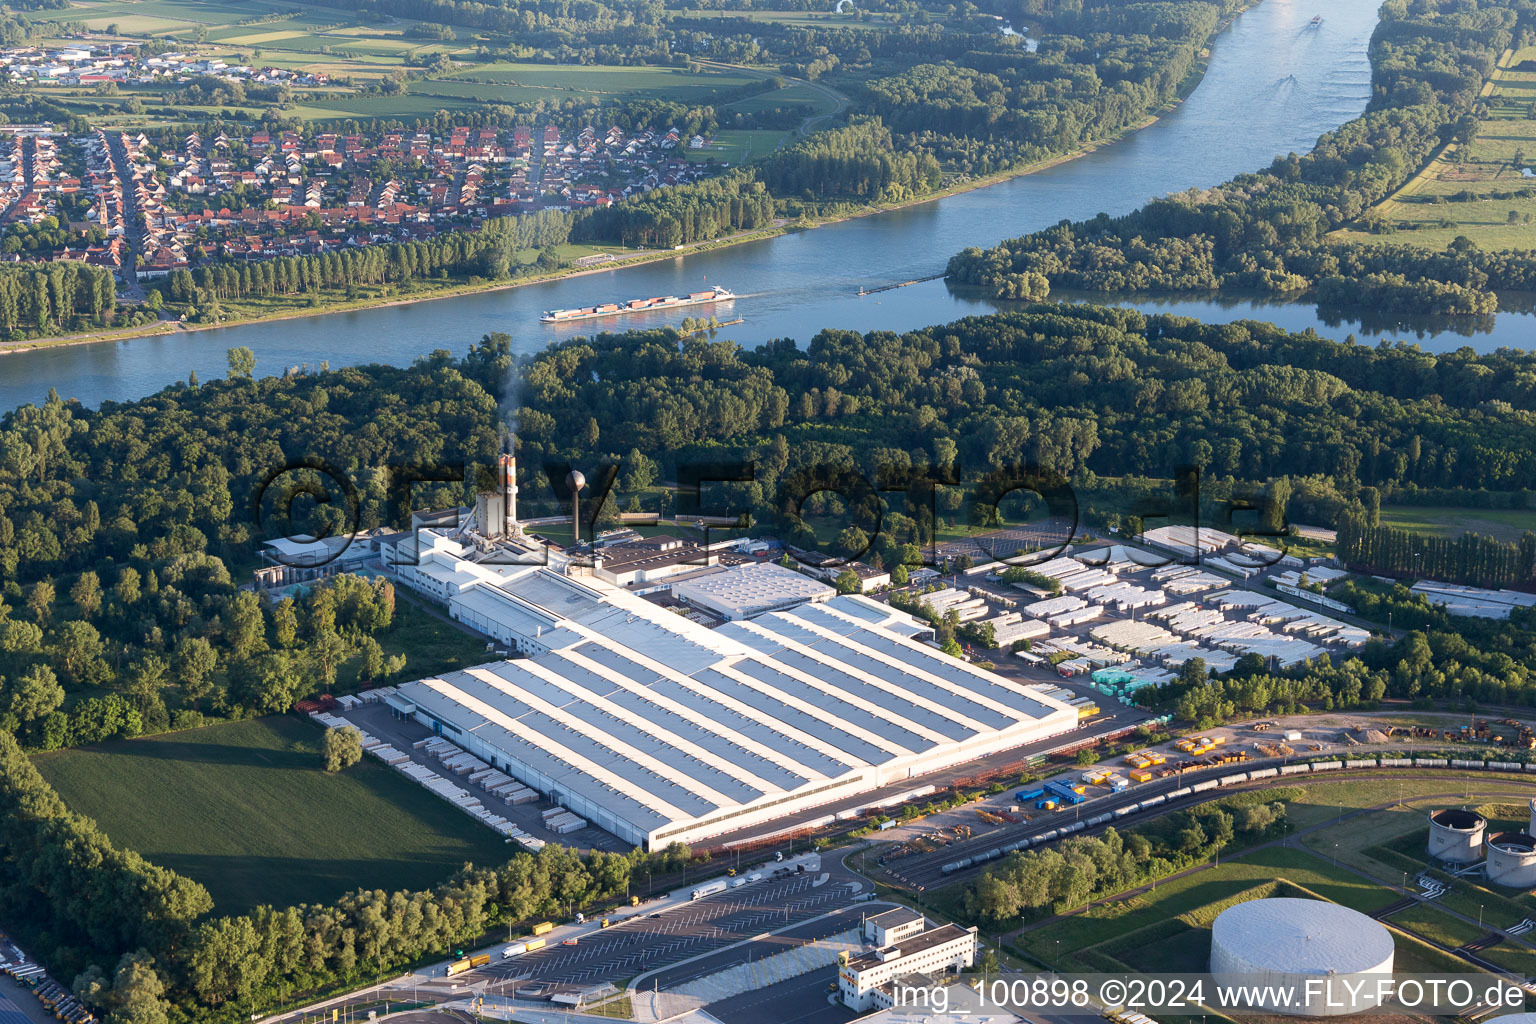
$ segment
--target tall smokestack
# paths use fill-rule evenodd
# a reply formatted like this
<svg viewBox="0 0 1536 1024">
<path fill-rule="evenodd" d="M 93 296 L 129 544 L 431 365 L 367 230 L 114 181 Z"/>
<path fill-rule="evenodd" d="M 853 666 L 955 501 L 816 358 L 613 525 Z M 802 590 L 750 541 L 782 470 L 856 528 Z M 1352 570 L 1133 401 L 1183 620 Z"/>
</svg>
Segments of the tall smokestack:
<svg viewBox="0 0 1536 1024">
<path fill-rule="evenodd" d="M 499 484 L 503 499 L 503 513 L 504 517 L 503 534 L 509 536 L 517 533 L 517 501 L 518 487 L 516 479 L 516 458 L 510 451 L 501 455 L 498 460 Z"/>
<path fill-rule="evenodd" d="M 580 544 L 580 531 L 581 525 L 579 492 L 586 486 L 586 480 L 583 473 L 578 470 L 572 470 L 565 479 L 572 496 L 573 532 L 573 547 Z"/>
</svg>

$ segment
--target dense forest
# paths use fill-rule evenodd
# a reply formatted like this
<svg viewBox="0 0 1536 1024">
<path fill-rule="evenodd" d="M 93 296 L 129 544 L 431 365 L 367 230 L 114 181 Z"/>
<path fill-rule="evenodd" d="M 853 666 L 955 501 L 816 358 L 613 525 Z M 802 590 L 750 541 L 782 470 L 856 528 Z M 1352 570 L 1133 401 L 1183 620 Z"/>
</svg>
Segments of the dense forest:
<svg viewBox="0 0 1536 1024">
<path fill-rule="evenodd" d="M 1363 306 L 1382 311 L 1428 313 L 1488 313 L 1497 307 L 1496 290 L 1536 288 L 1536 257 L 1529 252 L 1485 253 L 1463 240 L 1436 254 L 1405 245 L 1329 244 L 1324 236 L 1396 190 L 1446 142 L 1470 140 L 1484 112 L 1477 95 L 1503 49 L 1529 40 L 1536 31 L 1536 5 L 1527 0 L 1497 0 L 1472 6 L 1456 0 L 1388 1 L 1371 44 L 1374 94 L 1364 116 L 1322 137 L 1311 154 L 1278 158 L 1271 167 L 1208 190 L 1194 190 L 1154 202 L 1126 216 L 1061 225 L 985 250 L 970 248 L 950 259 L 950 279 L 1008 298 L 1042 299 L 1053 285 L 1096 291 L 1206 291 L 1227 288 L 1284 295 L 1312 291 L 1324 306 Z"/>
</svg>

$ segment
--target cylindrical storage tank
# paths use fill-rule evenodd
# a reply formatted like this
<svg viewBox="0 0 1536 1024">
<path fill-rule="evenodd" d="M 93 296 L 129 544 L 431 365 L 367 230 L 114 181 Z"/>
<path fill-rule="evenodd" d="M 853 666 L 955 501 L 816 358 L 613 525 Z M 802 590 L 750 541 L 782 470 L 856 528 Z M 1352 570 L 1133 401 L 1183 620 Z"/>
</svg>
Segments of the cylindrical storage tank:
<svg viewBox="0 0 1536 1024">
<path fill-rule="evenodd" d="M 1458 809 L 1443 809 L 1429 814 L 1428 854 L 1432 859 L 1459 864 L 1472 864 L 1481 859 L 1487 824 L 1486 819 L 1476 812 Z"/>
<path fill-rule="evenodd" d="M 1530 825 L 1528 829 L 1529 834 L 1536 835 L 1536 797 L 1529 800 L 1530 816 Z M 1536 1024 L 1536 1020 L 1532 1020 L 1531 1024 Z M 1519 1015 L 1509 1015 L 1513 1017 Z"/>
<path fill-rule="evenodd" d="M 1536 888 L 1536 837 L 1523 832 L 1499 832 L 1488 838 L 1487 875 L 1489 881 L 1504 887 L 1527 889 Z"/>
<path fill-rule="evenodd" d="M 1358 1013 L 1375 1006 L 1379 988 L 1374 976 L 1392 974 L 1395 947 L 1389 930 L 1368 916 L 1339 905 L 1318 900 L 1271 897 L 1244 902 L 1221 912 L 1213 922 L 1210 970 L 1219 985 L 1250 986 L 1255 995 L 1268 987 L 1292 993 L 1292 998 L 1277 994 L 1275 1005 L 1254 1005 L 1258 1009 L 1289 1015 L 1319 1016 Z"/>
</svg>

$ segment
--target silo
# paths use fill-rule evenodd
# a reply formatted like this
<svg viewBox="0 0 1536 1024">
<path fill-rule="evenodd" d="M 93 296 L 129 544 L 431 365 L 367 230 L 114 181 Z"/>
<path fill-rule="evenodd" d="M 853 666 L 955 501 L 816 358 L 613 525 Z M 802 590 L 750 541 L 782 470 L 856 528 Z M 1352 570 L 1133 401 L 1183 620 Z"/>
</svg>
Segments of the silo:
<svg viewBox="0 0 1536 1024">
<path fill-rule="evenodd" d="M 1481 859 L 1487 820 L 1477 812 L 1459 809 L 1443 809 L 1429 814 L 1428 854 L 1433 860 L 1458 864 L 1472 864 Z"/>
<path fill-rule="evenodd" d="M 1536 837 L 1524 832 L 1501 832 L 1493 835 L 1487 840 L 1488 852 L 1486 868 L 1488 881 L 1509 888 L 1531 889 L 1536 887 Z"/>
<path fill-rule="evenodd" d="M 1319 1016 L 1358 1013 L 1377 1005 L 1375 976 L 1392 974 L 1395 949 L 1391 934 L 1381 923 L 1347 907 L 1315 899 L 1269 898 L 1240 903 L 1220 913 L 1213 923 L 1210 969 L 1219 985 L 1245 986 L 1250 993 L 1274 992 L 1275 1004 L 1254 1003 L 1252 1008 L 1292 1015 Z M 1279 992 L 1288 990 L 1295 998 L 1312 1000 L 1302 1007 Z"/>
</svg>

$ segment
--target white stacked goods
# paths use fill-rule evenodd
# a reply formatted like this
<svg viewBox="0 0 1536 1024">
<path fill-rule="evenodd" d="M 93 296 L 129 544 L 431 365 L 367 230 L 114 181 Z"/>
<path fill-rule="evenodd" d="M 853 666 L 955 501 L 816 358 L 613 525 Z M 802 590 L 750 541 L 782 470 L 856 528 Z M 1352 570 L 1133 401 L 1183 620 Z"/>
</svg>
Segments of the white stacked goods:
<svg viewBox="0 0 1536 1024">
<path fill-rule="evenodd" d="M 1049 635 L 1050 627 L 1045 623 L 1035 619 L 1023 619 L 1022 621 L 1006 624 L 995 629 L 995 637 L 999 645 L 1005 647 L 1019 640 L 1032 640 Z"/>
<path fill-rule="evenodd" d="M 1047 620 L 1053 627 L 1061 628 L 1087 622 L 1100 617 L 1103 613 L 1103 607 L 1092 605 L 1083 608 L 1067 611 L 1054 615 L 1047 616 Z"/>
<path fill-rule="evenodd" d="M 1184 596 L 1226 586 L 1228 581 L 1220 577 L 1187 566 L 1167 566 L 1156 570 L 1152 574 L 1153 581 L 1159 584 L 1166 593 L 1178 596 Z"/>
<path fill-rule="evenodd" d="M 1038 618 L 1044 618 L 1084 608 L 1089 604 L 1083 597 L 1065 595 L 1034 602 L 1024 606 L 1023 611 L 1029 615 Z"/>
<path fill-rule="evenodd" d="M 359 730 L 361 739 L 365 749 L 370 745 L 380 742 L 370 734 Z"/>
<path fill-rule="evenodd" d="M 451 742 L 441 738 L 432 738 L 424 745 L 427 752 L 441 759 L 462 752 L 460 748 Z"/>
<path fill-rule="evenodd" d="M 431 770 L 415 763 L 407 761 L 396 766 L 401 773 L 419 782 L 426 783 L 428 780 L 438 778 Z"/>
<path fill-rule="evenodd" d="M 458 775 L 467 775 L 490 767 L 487 763 L 471 754 L 462 753 L 443 760 L 444 765 Z"/>
<path fill-rule="evenodd" d="M 543 849 L 548 844 L 544 841 L 533 836 L 529 836 L 518 840 L 529 852 L 536 853 Z"/>
<path fill-rule="evenodd" d="M 435 738 L 430 736 L 417 741 L 412 744 L 413 749 L 421 750 L 427 747 L 435 741 Z"/>
<path fill-rule="evenodd" d="M 546 822 L 552 819 L 568 813 L 570 813 L 563 808 L 557 806 L 546 809 L 540 813 Z"/>
<path fill-rule="evenodd" d="M 986 602 L 977 600 L 976 602 L 953 606 L 949 611 L 955 612 L 958 621 L 963 622 L 975 621 L 988 615 L 990 610 Z"/>
<path fill-rule="evenodd" d="M 336 716 L 323 712 L 319 712 L 312 715 L 313 718 L 329 729 L 336 729 L 344 727 L 350 724 L 345 720 Z"/>
<path fill-rule="evenodd" d="M 1203 565 L 1246 579 L 1258 574 L 1262 570 L 1256 565 L 1240 565 L 1223 556 L 1207 556 L 1203 561 Z"/>
<path fill-rule="evenodd" d="M 1122 612 L 1166 604 L 1168 598 L 1161 590 L 1150 590 L 1120 580 L 1108 585 L 1091 588 L 1085 593 L 1088 599 L 1097 603 L 1114 607 Z"/>
<path fill-rule="evenodd" d="M 585 828 L 587 824 L 585 820 L 574 816 L 569 819 L 561 819 L 551 826 L 551 830 L 559 835 L 567 835 Z"/>
<path fill-rule="evenodd" d="M 336 698 L 337 702 L 343 708 L 349 710 L 361 703 L 357 697 L 350 695 L 344 695 Z"/>
<path fill-rule="evenodd" d="M 527 787 L 521 787 L 507 794 L 502 798 L 511 805 L 521 805 L 537 801 L 539 797 L 538 792 Z"/>
<path fill-rule="evenodd" d="M 1154 623 L 1143 621 L 1118 620 L 1107 624 L 1093 627 L 1088 633 L 1094 640 L 1116 649 L 1144 652 L 1168 645 L 1178 640 L 1174 634 Z"/>
<path fill-rule="evenodd" d="M 383 762 L 392 766 L 410 761 L 410 756 L 387 744 L 378 744 L 369 749 L 369 753 Z"/>
<path fill-rule="evenodd" d="M 1113 574 L 1101 569 L 1084 569 L 1084 571 L 1060 576 L 1059 581 L 1065 590 L 1074 592 L 1087 590 L 1096 587 L 1114 583 L 1117 579 Z"/>
</svg>

